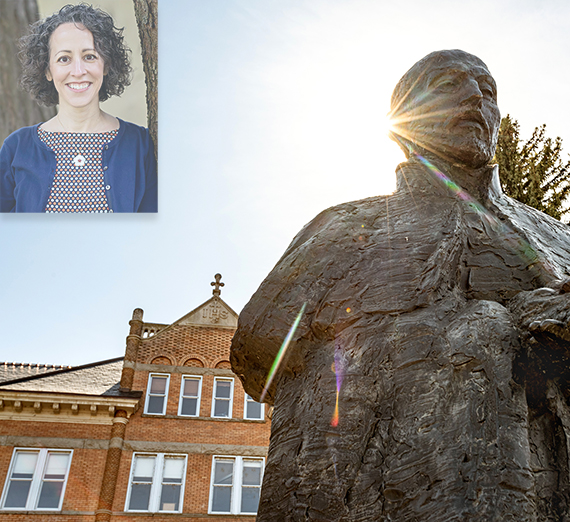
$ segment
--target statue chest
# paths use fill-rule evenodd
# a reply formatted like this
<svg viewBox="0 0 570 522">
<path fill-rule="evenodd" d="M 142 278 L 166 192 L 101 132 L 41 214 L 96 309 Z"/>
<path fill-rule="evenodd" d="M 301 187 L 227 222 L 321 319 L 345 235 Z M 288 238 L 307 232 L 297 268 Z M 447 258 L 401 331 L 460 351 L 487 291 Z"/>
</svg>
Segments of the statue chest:
<svg viewBox="0 0 570 522">
<path fill-rule="evenodd" d="M 354 251 L 350 253 L 345 249 L 346 265 L 337 256 L 335 265 L 337 272 L 343 267 L 344 275 L 337 280 L 338 292 L 351 296 L 362 311 L 388 313 L 401 312 L 423 306 L 458 290 L 468 299 L 482 299 L 504 302 L 520 291 L 533 289 L 543 285 L 544 270 L 537 255 L 519 234 L 504 226 L 491 226 L 484 216 L 457 206 L 451 210 L 447 201 L 440 207 L 436 202 L 431 208 L 415 207 L 378 221 L 375 229 L 363 227 L 349 238 L 344 240 Z M 332 295 L 338 295 L 337 289 L 333 288 Z"/>
</svg>

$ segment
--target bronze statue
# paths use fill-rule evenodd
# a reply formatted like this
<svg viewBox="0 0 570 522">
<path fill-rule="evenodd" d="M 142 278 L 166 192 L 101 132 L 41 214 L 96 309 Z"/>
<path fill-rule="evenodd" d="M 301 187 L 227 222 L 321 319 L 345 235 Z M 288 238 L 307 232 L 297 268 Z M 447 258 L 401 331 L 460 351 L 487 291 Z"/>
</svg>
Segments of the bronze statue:
<svg viewBox="0 0 570 522">
<path fill-rule="evenodd" d="M 496 166 L 491 165 L 500 122 L 495 83 L 483 61 L 460 50 L 433 52 L 414 65 L 399 82 L 392 97 L 393 133 L 409 159 L 397 168 L 398 188 L 393 195 L 368 198 L 327 209 L 303 228 L 240 315 L 238 329 L 232 343 L 232 365 L 250 395 L 259 400 L 278 350 L 304 303 L 305 311 L 279 372 L 267 392 L 266 401 L 274 404 L 272 435 L 257 521 L 379 521 L 410 522 L 570 520 L 570 419 L 568 373 L 570 299 L 570 230 L 567 226 L 502 194 Z M 338 421 L 333 417 L 338 396 Z"/>
</svg>

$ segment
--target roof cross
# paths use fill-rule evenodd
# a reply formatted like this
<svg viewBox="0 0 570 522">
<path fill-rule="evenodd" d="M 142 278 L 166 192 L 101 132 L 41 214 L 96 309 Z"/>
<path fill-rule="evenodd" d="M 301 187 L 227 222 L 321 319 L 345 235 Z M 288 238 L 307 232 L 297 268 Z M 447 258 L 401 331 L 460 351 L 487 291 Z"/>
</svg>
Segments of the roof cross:
<svg viewBox="0 0 570 522">
<path fill-rule="evenodd" d="M 222 277 L 222 275 L 218 273 L 219 274 L 215 274 L 214 279 L 215 277 L 215 282 L 211 282 L 211 286 L 214 286 L 213 294 L 215 297 L 219 297 L 221 293 L 220 287 L 226 286 L 225 285 L 225 283 L 221 282 L 220 281 Z"/>
</svg>

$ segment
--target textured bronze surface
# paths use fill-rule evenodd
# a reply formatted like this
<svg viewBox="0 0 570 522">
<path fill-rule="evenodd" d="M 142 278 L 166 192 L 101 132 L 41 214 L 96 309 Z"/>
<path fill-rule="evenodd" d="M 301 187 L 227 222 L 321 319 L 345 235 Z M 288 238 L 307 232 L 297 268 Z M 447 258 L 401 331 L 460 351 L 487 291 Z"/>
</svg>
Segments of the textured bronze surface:
<svg viewBox="0 0 570 522">
<path fill-rule="evenodd" d="M 412 68 L 397 85 L 392 101 L 396 137 L 409 157 L 398 169 L 398 190 L 393 194 L 339 205 L 324 211 L 302 229 L 242 312 L 232 346 L 232 365 L 251 397 L 260 398 L 272 362 L 304 302 L 307 307 L 278 375 L 267 393 L 267 401 L 274 404 L 271 440 L 258 517 L 258 522 L 309 521 L 532 521 L 569 520 L 570 410 L 567 403 L 570 344 L 569 322 L 570 232 L 568 226 L 505 196 L 500 189 L 496 167 L 490 166 L 500 119 L 492 77 L 482 61 L 462 51 L 441 51 L 427 56 Z M 338 426 L 331 425 L 336 400 L 337 372 L 342 372 Z"/>
</svg>

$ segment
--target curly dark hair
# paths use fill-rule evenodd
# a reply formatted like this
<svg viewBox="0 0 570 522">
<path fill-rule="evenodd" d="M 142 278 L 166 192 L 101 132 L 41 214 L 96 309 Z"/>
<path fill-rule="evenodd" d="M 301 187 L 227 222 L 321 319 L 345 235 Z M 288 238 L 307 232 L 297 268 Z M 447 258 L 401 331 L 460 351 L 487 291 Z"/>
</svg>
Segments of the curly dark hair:
<svg viewBox="0 0 570 522">
<path fill-rule="evenodd" d="M 23 68 L 20 84 L 40 105 L 51 106 L 56 105 L 59 101 L 58 93 L 54 86 L 53 82 L 47 80 L 46 73 L 49 68 L 49 61 L 50 53 L 49 44 L 52 33 L 61 25 L 67 23 L 81 24 L 92 33 L 96 51 L 100 54 L 104 61 L 106 72 L 99 94 L 99 100 L 104 101 L 114 95 L 121 95 L 126 87 L 130 84 L 132 70 L 129 57 L 131 51 L 123 41 L 122 35 L 124 28 L 116 28 L 112 17 L 105 12 L 85 3 L 77 5 L 69 4 L 63 7 L 56 13 L 31 25 L 28 34 L 20 39 L 20 58 Z"/>
</svg>

